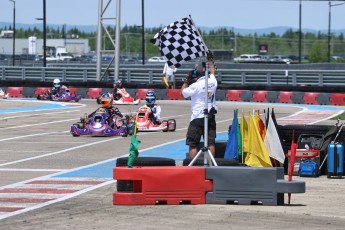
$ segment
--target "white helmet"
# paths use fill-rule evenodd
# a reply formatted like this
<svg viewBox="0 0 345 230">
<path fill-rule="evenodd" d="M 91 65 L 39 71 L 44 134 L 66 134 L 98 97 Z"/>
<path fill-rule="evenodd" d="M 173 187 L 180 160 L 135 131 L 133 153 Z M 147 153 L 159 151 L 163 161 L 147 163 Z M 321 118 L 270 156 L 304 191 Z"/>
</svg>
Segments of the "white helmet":
<svg viewBox="0 0 345 230">
<path fill-rule="evenodd" d="M 58 79 L 54 79 L 53 83 L 54 87 L 60 87 L 60 80 Z"/>
</svg>

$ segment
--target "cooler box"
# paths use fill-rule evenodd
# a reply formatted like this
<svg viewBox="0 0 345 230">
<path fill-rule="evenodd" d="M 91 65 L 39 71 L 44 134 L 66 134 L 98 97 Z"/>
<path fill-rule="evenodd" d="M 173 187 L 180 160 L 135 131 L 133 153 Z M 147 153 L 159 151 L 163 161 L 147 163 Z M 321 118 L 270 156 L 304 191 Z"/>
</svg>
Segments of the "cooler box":
<svg viewBox="0 0 345 230">
<path fill-rule="evenodd" d="M 297 176 L 299 171 L 301 161 L 306 159 L 314 161 L 319 167 L 320 165 L 320 150 L 324 141 L 324 136 L 319 134 L 301 134 L 298 139 L 297 144 L 298 148 L 296 151 L 295 161 L 294 166 L 293 175 Z M 290 149 L 285 157 L 289 157 L 289 164 L 290 162 Z"/>
</svg>

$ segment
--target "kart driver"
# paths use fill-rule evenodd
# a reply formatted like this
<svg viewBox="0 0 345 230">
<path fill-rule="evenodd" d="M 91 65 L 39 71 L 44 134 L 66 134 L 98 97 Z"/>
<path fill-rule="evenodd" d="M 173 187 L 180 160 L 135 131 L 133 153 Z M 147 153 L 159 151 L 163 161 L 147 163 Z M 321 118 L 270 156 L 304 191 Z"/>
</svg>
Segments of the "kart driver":
<svg viewBox="0 0 345 230">
<path fill-rule="evenodd" d="M 63 92 L 62 93 L 62 88 L 67 88 L 67 86 L 62 85 L 62 87 L 59 79 L 54 79 L 53 82 L 53 88 L 52 86 L 50 93 L 52 94 L 50 95 L 55 95 L 59 97 L 61 96 Z"/>
<path fill-rule="evenodd" d="M 153 122 L 155 124 L 161 124 L 160 118 L 161 112 L 161 108 L 159 105 L 155 104 L 156 100 L 156 97 L 154 91 L 148 91 L 146 94 L 146 105 L 145 105 L 139 108 L 141 109 L 144 108 L 150 108 L 151 112 L 150 114 L 150 118 Z"/>
<path fill-rule="evenodd" d="M 114 88 L 112 93 L 113 95 L 114 100 L 116 100 L 116 101 L 120 99 L 121 99 L 122 95 L 123 94 L 119 93 L 119 89 L 123 89 L 122 83 L 121 80 L 115 80 L 113 84 L 113 88 Z"/>
<path fill-rule="evenodd" d="M 114 120 L 118 117 L 123 118 L 123 115 L 118 108 L 113 106 L 112 103 L 113 103 L 113 99 L 109 96 L 110 95 L 106 93 L 102 95 L 101 103 L 101 107 L 107 110 L 109 114 L 108 118 L 107 116 L 107 121 L 110 126 L 111 126 L 114 124 Z M 90 119 L 98 110 L 97 108 L 95 111 L 88 115 L 88 123 Z M 123 124 L 116 124 L 118 127 L 122 125 Z"/>
</svg>

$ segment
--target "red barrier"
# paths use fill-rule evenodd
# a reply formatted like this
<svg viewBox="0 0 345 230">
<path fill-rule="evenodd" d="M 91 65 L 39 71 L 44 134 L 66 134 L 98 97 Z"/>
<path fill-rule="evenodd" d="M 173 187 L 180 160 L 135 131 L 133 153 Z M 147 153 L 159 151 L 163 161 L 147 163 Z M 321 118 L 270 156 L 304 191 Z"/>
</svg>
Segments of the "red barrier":
<svg viewBox="0 0 345 230">
<path fill-rule="evenodd" d="M 137 98 L 139 98 L 141 100 L 145 100 L 146 94 L 148 91 L 154 91 L 154 89 L 138 89 L 136 93 Z"/>
<path fill-rule="evenodd" d="M 241 96 L 242 90 L 228 90 L 226 94 L 226 99 L 227 97 L 228 101 L 242 101 Z"/>
<path fill-rule="evenodd" d="M 102 90 L 104 89 L 100 88 L 89 88 L 87 94 L 87 98 L 91 99 L 95 99 L 99 97 L 102 93 Z"/>
<path fill-rule="evenodd" d="M 133 184 L 134 192 L 127 192 L 121 191 L 113 193 L 113 205 L 149 205 L 162 204 L 177 205 L 182 203 L 180 202 L 191 204 L 205 204 L 205 193 L 212 191 L 213 186 L 211 180 L 206 180 L 205 177 L 206 170 L 202 167 L 184 166 L 162 166 L 156 167 L 136 167 L 132 168 L 122 167 L 115 167 L 113 170 L 114 179 L 119 180 L 134 180 Z"/>
<path fill-rule="evenodd" d="M 22 90 L 23 92 L 24 87 L 8 87 L 7 92 L 9 97 L 23 97 Z"/>
<path fill-rule="evenodd" d="M 179 89 L 168 89 L 166 96 L 167 96 L 169 100 L 184 100 L 184 98 L 181 94 L 181 90 Z"/>
<path fill-rule="evenodd" d="M 306 92 L 303 97 L 304 103 L 307 104 L 311 104 L 316 105 L 320 103 L 317 100 L 317 98 L 319 94 L 319 93 L 310 92 Z"/>
<path fill-rule="evenodd" d="M 291 98 L 293 94 L 293 92 L 280 92 L 279 96 L 278 97 L 280 103 L 285 103 L 292 104 L 293 102 Z"/>
<path fill-rule="evenodd" d="M 35 91 L 34 92 L 35 95 L 37 96 L 41 94 L 46 91 L 46 92 L 50 90 L 50 87 L 37 87 Z"/>
<path fill-rule="evenodd" d="M 71 93 L 75 95 L 76 95 L 77 89 L 78 88 L 73 88 L 75 87 L 72 88 L 68 88 Z"/>
<path fill-rule="evenodd" d="M 253 96 L 253 101 L 256 102 L 267 102 L 267 96 L 268 92 L 266 91 L 254 91 L 253 95 L 252 98 Z"/>
<path fill-rule="evenodd" d="M 331 94 L 330 99 L 329 99 L 332 105 L 345 105 L 345 94 L 337 93 L 333 93 L 335 94 Z"/>
</svg>

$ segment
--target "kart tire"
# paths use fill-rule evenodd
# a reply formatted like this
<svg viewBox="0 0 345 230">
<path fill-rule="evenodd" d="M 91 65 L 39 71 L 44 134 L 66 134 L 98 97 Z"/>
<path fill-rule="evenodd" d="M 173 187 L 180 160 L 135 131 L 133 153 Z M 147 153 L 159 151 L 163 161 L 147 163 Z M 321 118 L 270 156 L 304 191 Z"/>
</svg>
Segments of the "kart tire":
<svg viewBox="0 0 345 230">
<path fill-rule="evenodd" d="M 125 132 L 122 134 L 120 135 L 123 137 L 127 137 L 129 133 L 128 132 L 128 126 L 126 125 L 124 125 L 120 127 L 121 130 L 121 128 L 125 129 Z"/>
<path fill-rule="evenodd" d="M 168 132 L 169 130 L 169 125 L 167 120 L 163 120 L 162 123 L 166 122 L 167 124 L 167 128 L 162 130 L 164 132 Z"/>
<path fill-rule="evenodd" d="M 78 122 L 72 125 L 76 126 L 78 129 L 84 129 L 84 123 L 82 122 Z"/>
<path fill-rule="evenodd" d="M 101 98 L 100 97 L 96 99 L 97 104 L 101 104 Z"/>
<path fill-rule="evenodd" d="M 133 166 L 176 166 L 175 160 L 170 158 L 156 157 L 136 157 L 133 163 Z M 120 192 L 133 192 L 133 181 L 129 180 L 118 180 L 117 183 L 117 191 Z M 116 167 L 127 167 L 128 157 L 121 157 L 116 160 Z"/>
<path fill-rule="evenodd" d="M 241 163 L 237 160 L 233 159 L 215 158 L 215 160 L 218 166 L 244 166 L 246 165 Z M 204 159 L 203 157 L 199 157 L 193 164 L 193 166 L 204 166 Z M 183 160 L 183 166 L 188 166 L 192 160 L 191 158 L 187 158 Z"/>
<path fill-rule="evenodd" d="M 80 135 L 73 133 L 72 130 L 70 132 L 72 134 L 73 137 L 79 137 Z M 78 124 L 73 124 L 73 126 L 79 129 Z M 72 128 L 71 129 L 72 129 Z"/>
<path fill-rule="evenodd" d="M 174 119 L 169 119 L 167 125 L 168 123 L 168 131 L 174 132 L 176 129 L 176 120 Z"/>
</svg>

